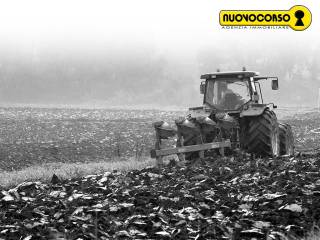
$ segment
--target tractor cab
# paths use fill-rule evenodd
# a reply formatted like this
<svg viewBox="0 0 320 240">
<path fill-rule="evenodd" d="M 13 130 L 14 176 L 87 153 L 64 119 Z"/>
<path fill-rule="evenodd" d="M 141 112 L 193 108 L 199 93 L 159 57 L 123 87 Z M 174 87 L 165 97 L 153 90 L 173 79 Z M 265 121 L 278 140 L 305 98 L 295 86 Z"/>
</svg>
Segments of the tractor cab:
<svg viewBox="0 0 320 240">
<path fill-rule="evenodd" d="M 201 75 L 201 79 L 203 79 L 206 81 L 201 82 L 200 88 L 200 92 L 204 95 L 203 102 L 203 108 L 209 111 L 213 110 L 220 112 L 241 112 L 244 108 L 248 108 L 249 104 L 263 104 L 263 100 L 260 87 L 259 80 L 268 79 L 271 77 L 259 77 L 259 72 L 247 71 L 240 71 L 238 72 L 216 72 L 214 73 Z M 272 89 L 276 90 L 278 87 L 278 79 L 273 77 L 272 84 Z"/>
</svg>

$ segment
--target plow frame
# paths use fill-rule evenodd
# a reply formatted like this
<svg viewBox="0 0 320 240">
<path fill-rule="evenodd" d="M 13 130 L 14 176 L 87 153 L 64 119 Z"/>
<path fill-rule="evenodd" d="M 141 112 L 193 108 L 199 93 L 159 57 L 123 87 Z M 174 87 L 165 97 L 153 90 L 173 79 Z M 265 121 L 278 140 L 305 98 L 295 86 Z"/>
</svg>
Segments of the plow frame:
<svg viewBox="0 0 320 240">
<path fill-rule="evenodd" d="M 151 150 L 150 155 L 151 153 L 151 158 L 155 158 L 157 166 L 160 167 L 163 165 L 163 157 L 166 156 L 177 154 L 180 161 L 185 161 L 184 154 L 185 153 L 194 152 L 199 151 L 199 154 L 200 158 L 204 158 L 204 151 L 206 150 L 215 149 L 219 149 L 221 155 L 224 156 L 224 148 L 229 147 L 230 149 L 231 145 L 231 144 L 230 140 L 214 141 L 215 142 L 196 144 L 197 145 L 180 146 L 173 148 L 161 148 L 161 143 L 163 139 L 168 139 L 168 137 L 162 137 L 161 130 L 156 128 L 156 137 L 155 148 Z M 176 140 L 180 142 L 181 139 Z"/>
</svg>

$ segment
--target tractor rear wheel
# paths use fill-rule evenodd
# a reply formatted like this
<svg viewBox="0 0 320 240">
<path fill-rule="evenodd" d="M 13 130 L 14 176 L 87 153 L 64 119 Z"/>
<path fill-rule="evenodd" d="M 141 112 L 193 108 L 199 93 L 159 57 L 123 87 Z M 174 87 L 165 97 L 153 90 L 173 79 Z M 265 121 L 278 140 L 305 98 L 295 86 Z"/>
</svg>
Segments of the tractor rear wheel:
<svg viewBox="0 0 320 240">
<path fill-rule="evenodd" d="M 242 119 L 242 123 L 244 123 L 242 129 L 242 140 L 244 147 L 249 153 L 253 153 L 259 156 L 279 156 L 280 149 L 279 146 L 279 125 L 277 121 L 277 118 L 274 112 L 268 109 L 266 109 L 261 115 Z"/>
<path fill-rule="evenodd" d="M 294 140 L 292 130 L 290 125 L 283 123 L 279 123 L 279 130 L 280 148 L 280 154 L 283 155 L 287 155 L 291 156 L 294 155 Z"/>
</svg>

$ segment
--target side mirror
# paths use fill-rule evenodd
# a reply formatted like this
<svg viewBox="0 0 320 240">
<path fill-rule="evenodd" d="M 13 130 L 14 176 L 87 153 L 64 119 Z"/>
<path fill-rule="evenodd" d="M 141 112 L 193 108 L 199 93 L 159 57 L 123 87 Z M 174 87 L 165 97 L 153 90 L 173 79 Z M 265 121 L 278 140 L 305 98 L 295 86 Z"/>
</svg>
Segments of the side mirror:
<svg viewBox="0 0 320 240">
<path fill-rule="evenodd" d="M 201 82 L 200 87 L 200 94 L 204 94 L 205 92 L 205 82 Z"/>
<path fill-rule="evenodd" d="M 278 90 L 279 86 L 278 85 L 278 79 L 273 79 L 272 82 L 272 90 Z"/>
</svg>

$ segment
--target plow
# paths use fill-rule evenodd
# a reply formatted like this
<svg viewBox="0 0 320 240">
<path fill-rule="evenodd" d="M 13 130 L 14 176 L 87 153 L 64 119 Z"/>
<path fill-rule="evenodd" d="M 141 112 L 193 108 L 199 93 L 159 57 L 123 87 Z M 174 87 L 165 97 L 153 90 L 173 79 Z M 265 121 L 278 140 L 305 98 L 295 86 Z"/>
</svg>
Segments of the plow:
<svg viewBox="0 0 320 240">
<path fill-rule="evenodd" d="M 264 103 L 260 81 L 271 81 L 271 86 L 272 90 L 278 90 L 279 85 L 277 77 L 269 77 L 259 76 L 258 72 L 249 71 L 243 70 L 244 71 L 224 72 L 217 71 L 213 73 L 201 75 L 200 93 L 203 94 L 203 106 L 188 108 L 192 113 L 175 121 L 175 128 L 163 120 L 153 123 L 155 130 L 155 148 L 151 150 L 151 157 L 156 158 L 158 167 L 162 165 L 164 156 L 176 154 L 180 161 L 189 161 L 196 158 L 203 158 L 209 156 L 231 154 L 237 151 L 243 151 L 253 155 L 263 157 L 267 156 L 272 157 L 276 157 L 282 155 L 294 155 L 294 141 L 292 131 L 290 125 L 278 121 L 274 110 L 278 107 L 273 103 Z M 163 142 L 169 139 L 175 139 L 176 146 L 172 148 L 163 148 Z"/>
</svg>

